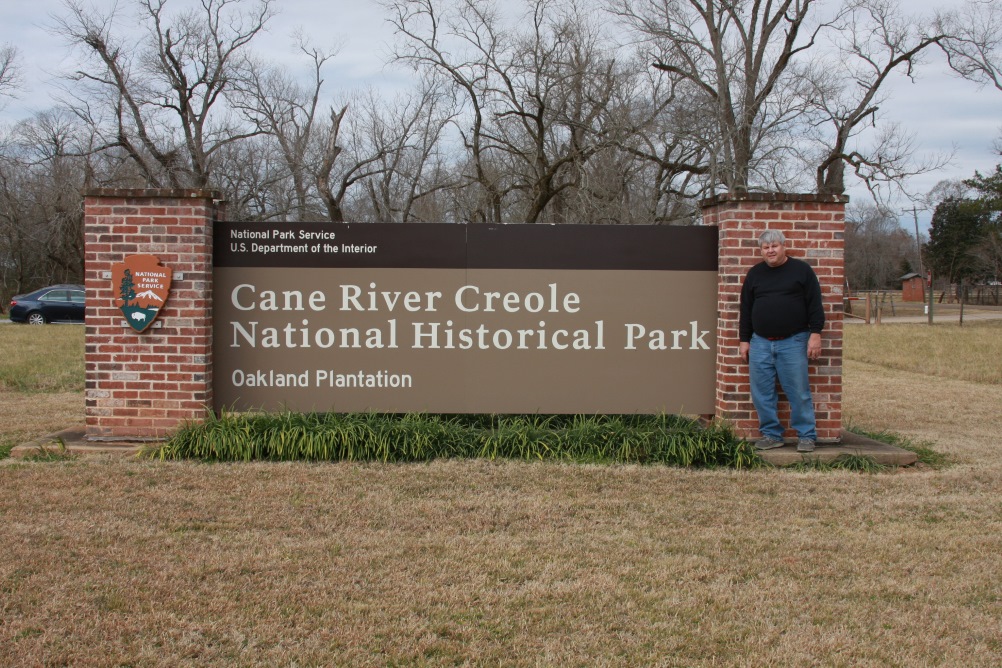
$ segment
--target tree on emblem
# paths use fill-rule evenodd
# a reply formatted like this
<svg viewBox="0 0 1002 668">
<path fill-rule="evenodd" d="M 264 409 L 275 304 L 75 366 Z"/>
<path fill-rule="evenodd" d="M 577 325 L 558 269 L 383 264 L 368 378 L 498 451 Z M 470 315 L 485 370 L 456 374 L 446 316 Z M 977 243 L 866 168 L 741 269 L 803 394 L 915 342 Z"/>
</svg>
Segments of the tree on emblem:
<svg viewBox="0 0 1002 668">
<path fill-rule="evenodd" d="M 125 269 L 120 288 L 120 294 L 125 306 L 129 306 L 131 301 L 137 297 L 134 289 L 134 284 L 130 269 Z"/>
</svg>

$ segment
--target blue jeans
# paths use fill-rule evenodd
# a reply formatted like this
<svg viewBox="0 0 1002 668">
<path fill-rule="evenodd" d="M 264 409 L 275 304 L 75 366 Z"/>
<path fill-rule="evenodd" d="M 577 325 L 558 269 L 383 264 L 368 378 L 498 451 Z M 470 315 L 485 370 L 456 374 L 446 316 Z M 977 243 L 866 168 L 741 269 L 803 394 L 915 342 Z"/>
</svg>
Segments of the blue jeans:
<svg viewBox="0 0 1002 668">
<path fill-rule="evenodd" d="M 750 343 L 749 360 L 749 370 L 752 399 L 758 415 L 762 435 L 776 439 L 782 439 L 784 429 L 778 420 L 776 380 L 778 380 L 791 408 L 791 426 L 801 438 L 816 440 L 816 422 L 809 382 L 807 347 L 809 333 L 805 332 L 779 341 L 772 341 L 754 334 Z"/>
</svg>

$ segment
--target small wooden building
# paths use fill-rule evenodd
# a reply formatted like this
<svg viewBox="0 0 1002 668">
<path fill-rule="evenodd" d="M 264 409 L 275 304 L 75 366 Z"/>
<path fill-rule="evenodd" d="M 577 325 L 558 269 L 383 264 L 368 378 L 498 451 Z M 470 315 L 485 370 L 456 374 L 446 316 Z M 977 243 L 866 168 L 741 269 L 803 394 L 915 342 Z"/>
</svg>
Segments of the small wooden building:
<svg viewBox="0 0 1002 668">
<path fill-rule="evenodd" d="M 921 274 L 911 272 L 897 279 L 902 282 L 902 301 L 907 302 L 925 302 L 925 281 Z"/>
</svg>

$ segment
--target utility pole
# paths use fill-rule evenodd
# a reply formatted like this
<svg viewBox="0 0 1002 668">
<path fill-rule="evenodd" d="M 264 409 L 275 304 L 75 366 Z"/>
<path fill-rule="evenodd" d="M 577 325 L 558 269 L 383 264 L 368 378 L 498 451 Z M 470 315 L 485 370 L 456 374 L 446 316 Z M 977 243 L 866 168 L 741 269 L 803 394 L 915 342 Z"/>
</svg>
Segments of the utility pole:
<svg viewBox="0 0 1002 668">
<path fill-rule="evenodd" d="M 926 310 L 928 318 L 928 324 L 932 325 L 934 321 L 933 314 L 933 306 L 934 305 L 932 276 L 931 269 L 927 274 L 924 268 L 922 259 L 920 235 L 917 214 L 917 208 L 913 205 L 912 209 L 915 231 L 917 256 L 919 264 L 919 273 L 923 278 L 928 277 L 927 283 L 928 293 L 928 302 L 926 306 Z"/>
<path fill-rule="evenodd" d="M 912 210 L 915 229 L 916 244 L 917 256 L 919 264 L 919 273 L 923 275 L 925 274 L 922 258 L 920 237 L 918 220 L 917 217 L 917 208 L 913 205 Z"/>
<path fill-rule="evenodd" d="M 927 309 L 928 322 L 929 326 L 934 324 L 933 313 L 934 300 L 933 287 L 933 276 L 931 268 L 927 274 L 928 278 L 928 287 L 929 293 Z"/>
</svg>

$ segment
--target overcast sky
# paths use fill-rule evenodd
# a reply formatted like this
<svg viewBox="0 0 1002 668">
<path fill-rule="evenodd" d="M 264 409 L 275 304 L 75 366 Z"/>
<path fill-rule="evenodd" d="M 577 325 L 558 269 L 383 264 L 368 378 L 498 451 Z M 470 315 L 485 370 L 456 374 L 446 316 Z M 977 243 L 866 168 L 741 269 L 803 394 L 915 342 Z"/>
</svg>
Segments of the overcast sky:
<svg viewBox="0 0 1002 668">
<path fill-rule="evenodd" d="M 951 165 L 935 173 L 913 178 L 909 189 L 923 194 L 941 180 L 969 178 L 975 170 L 990 171 L 1002 158 L 991 151 L 992 142 L 1002 133 L 1002 93 L 992 88 L 981 88 L 949 74 L 941 57 L 935 53 L 920 70 L 914 84 L 903 76 L 896 76 L 887 90 L 891 97 L 882 109 L 885 119 L 896 121 L 915 134 L 920 153 L 955 153 Z M 369 86 L 389 90 L 405 86 L 410 73 L 385 64 L 394 32 L 385 19 L 384 10 L 373 0 L 278 0 L 279 13 L 269 24 L 268 34 L 255 42 L 255 51 L 267 53 L 270 59 L 296 62 L 291 34 L 301 27 L 316 45 L 341 44 L 341 51 L 327 72 L 328 91 Z M 16 120 L 52 106 L 52 82 L 57 73 L 72 66 L 73 58 L 63 41 L 46 29 L 52 22 L 50 16 L 61 12 L 62 0 L 0 0 L 0 44 L 12 43 L 20 50 L 27 75 L 27 90 L 0 112 L 0 120 Z M 959 0 L 904 0 L 909 11 L 919 12 L 927 8 L 947 8 Z M 854 200 L 866 199 L 868 195 L 855 188 L 849 192 Z M 109 7 L 114 0 L 88 0 L 99 7 Z M 171 5 L 180 6 L 193 0 L 171 0 Z M 912 205 L 901 200 L 895 204 L 902 209 Z M 925 226 L 929 213 L 919 216 Z M 129 0 L 120 0 L 119 5 L 126 7 Z"/>
</svg>

